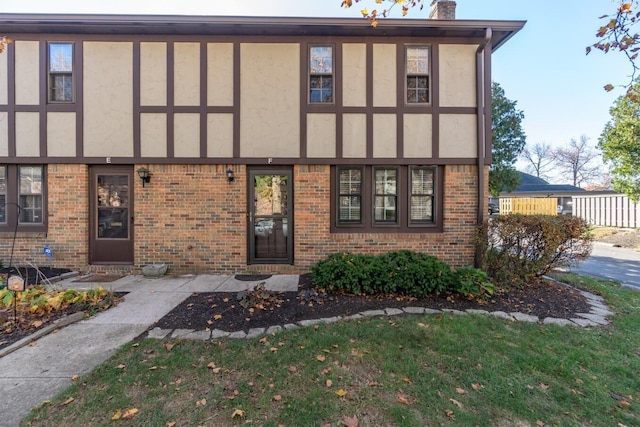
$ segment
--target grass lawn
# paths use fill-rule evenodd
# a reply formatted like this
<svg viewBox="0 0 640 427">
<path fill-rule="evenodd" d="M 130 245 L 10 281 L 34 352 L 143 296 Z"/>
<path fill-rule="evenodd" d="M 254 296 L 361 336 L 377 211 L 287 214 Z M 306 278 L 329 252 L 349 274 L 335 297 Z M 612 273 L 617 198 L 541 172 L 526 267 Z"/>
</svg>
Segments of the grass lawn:
<svg viewBox="0 0 640 427">
<path fill-rule="evenodd" d="M 25 420 L 26 425 L 49 426 L 71 425 L 82 426 L 231 426 L 235 425 L 284 426 L 431 426 L 453 425 L 506 426 L 640 426 L 640 293 L 620 287 L 615 283 L 565 275 L 560 278 L 603 296 L 615 313 L 611 326 L 588 329 L 512 322 L 484 315 L 428 315 L 354 321 L 287 331 L 271 336 L 246 340 L 224 339 L 216 342 L 147 340 L 126 345 L 117 354 L 52 401 L 42 405 Z"/>
</svg>

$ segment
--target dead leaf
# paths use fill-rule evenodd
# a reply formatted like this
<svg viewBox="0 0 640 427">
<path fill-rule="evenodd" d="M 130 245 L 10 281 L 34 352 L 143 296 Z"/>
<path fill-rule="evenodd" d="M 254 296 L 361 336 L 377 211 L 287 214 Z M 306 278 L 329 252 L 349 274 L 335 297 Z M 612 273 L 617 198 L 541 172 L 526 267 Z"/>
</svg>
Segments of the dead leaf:
<svg viewBox="0 0 640 427">
<path fill-rule="evenodd" d="M 219 314 L 217 314 L 213 316 L 214 321 L 215 320 L 219 320 L 223 318 L 223 316 Z"/>
<path fill-rule="evenodd" d="M 65 400 L 62 404 L 63 405 L 67 405 L 74 401 L 76 399 L 73 397 L 69 397 L 69 398 Z"/>
<path fill-rule="evenodd" d="M 127 409 L 122 415 L 122 418 L 126 419 L 130 419 L 134 417 L 139 411 L 137 408 L 129 408 L 131 409 Z"/>
<path fill-rule="evenodd" d="M 543 422 L 539 420 L 536 423 L 537 426 L 540 427 L 544 427 L 546 424 Z"/>
<path fill-rule="evenodd" d="M 461 408 L 462 410 L 463 406 L 462 403 L 458 401 L 455 399 L 450 398 L 449 401 L 455 405 L 459 408 Z"/>
<path fill-rule="evenodd" d="M 405 405 L 409 405 L 410 404 L 409 399 L 409 397 L 405 394 L 400 392 L 397 396 L 398 402 Z"/>
<path fill-rule="evenodd" d="M 203 399 L 196 401 L 195 405 L 196 407 L 205 406 L 207 402 L 207 401 L 204 397 Z"/>
<path fill-rule="evenodd" d="M 356 416 L 354 415 L 353 417 L 343 416 L 342 423 L 343 426 L 348 427 L 357 427 L 358 425 L 358 420 Z"/>
<path fill-rule="evenodd" d="M 72 377 L 72 381 L 77 381 L 79 378 L 79 376 L 77 375 L 73 375 Z"/>
<path fill-rule="evenodd" d="M 412 380 L 410 378 L 406 377 L 404 377 L 403 380 L 403 382 L 410 384 L 412 384 Z"/>
<path fill-rule="evenodd" d="M 297 367 L 292 365 L 289 367 L 289 371 L 292 373 L 296 373 L 297 371 Z"/>
<path fill-rule="evenodd" d="M 178 422 L 172 421 L 171 422 L 167 422 L 166 427 L 175 427 L 177 423 Z"/>
<path fill-rule="evenodd" d="M 236 417 L 244 418 L 245 413 L 246 412 L 240 409 L 235 409 L 232 414 L 231 417 L 232 419 Z"/>
<path fill-rule="evenodd" d="M 453 420 L 455 420 L 455 415 L 453 411 L 447 409 L 445 412 L 446 416 Z"/>
<path fill-rule="evenodd" d="M 150 370 L 156 370 L 159 368 L 157 366 L 153 366 L 148 369 Z"/>
<path fill-rule="evenodd" d="M 348 392 L 342 388 L 336 391 L 335 390 L 335 394 L 339 396 L 339 397 L 343 397 L 347 395 Z"/>
<path fill-rule="evenodd" d="M 118 409 L 111 418 L 111 420 L 115 421 L 120 419 L 122 416 L 122 411 Z"/>
<path fill-rule="evenodd" d="M 270 350 L 271 352 L 276 353 L 278 350 L 278 348 L 276 347 L 271 347 Z"/>
<path fill-rule="evenodd" d="M 464 389 L 460 388 L 456 388 L 455 390 L 457 394 L 462 395 L 463 395 L 467 392 Z"/>
<path fill-rule="evenodd" d="M 327 379 L 326 382 L 326 387 L 331 387 L 332 385 L 332 381 L 331 379 Z"/>
<path fill-rule="evenodd" d="M 481 384 L 475 383 L 473 384 L 472 385 L 473 390 L 478 391 L 484 387 Z"/>
<path fill-rule="evenodd" d="M 267 337 L 263 337 L 259 339 L 259 343 L 261 343 L 263 344 L 267 343 Z"/>
<path fill-rule="evenodd" d="M 546 390 L 549 389 L 550 386 L 543 383 L 540 383 L 539 386 L 542 390 Z"/>
<path fill-rule="evenodd" d="M 121 365 L 117 365 L 116 368 L 119 369 L 125 369 L 126 367 L 126 365 L 124 364 L 119 364 Z"/>
<path fill-rule="evenodd" d="M 275 401 L 278 402 L 282 400 L 282 396 L 280 395 L 275 395 L 271 398 Z"/>
<path fill-rule="evenodd" d="M 316 358 L 318 361 L 323 362 L 327 359 L 326 358 L 324 355 L 318 355 Z"/>
<path fill-rule="evenodd" d="M 36 320 L 32 322 L 32 326 L 37 329 L 38 328 L 40 328 L 43 324 L 44 322 L 40 320 Z"/>
<path fill-rule="evenodd" d="M 214 369 L 216 366 L 214 362 L 210 362 L 207 366 L 207 368 L 212 369 Z"/>
<path fill-rule="evenodd" d="M 175 345 L 176 344 L 166 343 L 165 342 L 164 346 L 167 351 L 171 351 L 172 349 Z"/>
</svg>

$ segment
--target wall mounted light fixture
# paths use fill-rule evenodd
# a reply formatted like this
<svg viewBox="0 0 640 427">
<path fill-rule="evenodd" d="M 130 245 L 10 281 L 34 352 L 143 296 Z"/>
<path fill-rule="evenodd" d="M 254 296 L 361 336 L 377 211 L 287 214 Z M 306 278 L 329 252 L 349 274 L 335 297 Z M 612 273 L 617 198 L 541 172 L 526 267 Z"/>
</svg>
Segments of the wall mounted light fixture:
<svg viewBox="0 0 640 427">
<path fill-rule="evenodd" d="M 138 176 L 141 178 L 142 182 L 143 188 L 145 187 L 145 183 L 150 183 L 151 176 L 150 175 L 150 171 L 146 168 L 142 167 L 137 170 Z"/>
<path fill-rule="evenodd" d="M 226 174 L 228 182 L 233 182 L 234 180 L 234 173 L 232 169 L 228 169 L 226 172 Z"/>
</svg>

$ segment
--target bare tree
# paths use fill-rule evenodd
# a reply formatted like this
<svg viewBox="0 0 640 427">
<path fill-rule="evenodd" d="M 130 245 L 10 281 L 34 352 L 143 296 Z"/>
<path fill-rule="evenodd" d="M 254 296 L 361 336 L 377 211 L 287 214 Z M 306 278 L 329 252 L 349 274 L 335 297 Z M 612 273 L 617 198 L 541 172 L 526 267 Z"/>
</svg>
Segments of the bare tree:
<svg viewBox="0 0 640 427">
<path fill-rule="evenodd" d="M 559 170 L 561 176 L 569 181 L 575 186 L 580 187 L 600 177 L 601 173 L 600 169 L 600 165 L 596 163 L 600 155 L 589 143 L 589 138 L 583 135 L 579 141 L 572 138 L 568 146 L 556 149 L 553 153 L 554 163 Z"/>
<path fill-rule="evenodd" d="M 538 177 L 547 180 L 549 179 L 549 173 L 554 163 L 554 153 L 551 145 L 545 142 L 537 143 L 530 147 L 526 145 L 520 157 L 525 160 L 527 164 L 525 171 Z"/>
</svg>

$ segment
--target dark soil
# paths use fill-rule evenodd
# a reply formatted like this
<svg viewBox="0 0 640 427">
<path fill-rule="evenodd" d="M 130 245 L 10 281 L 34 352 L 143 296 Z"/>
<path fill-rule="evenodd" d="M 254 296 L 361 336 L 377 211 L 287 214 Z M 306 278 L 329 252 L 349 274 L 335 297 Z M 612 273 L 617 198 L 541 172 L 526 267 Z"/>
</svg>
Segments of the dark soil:
<svg viewBox="0 0 640 427">
<path fill-rule="evenodd" d="M 63 268 L 37 267 L 37 269 L 32 267 L 5 267 L 0 269 L 0 277 L 2 277 L 2 281 L 4 281 L 9 273 L 12 275 L 17 275 L 23 278 L 27 285 L 36 285 L 42 283 L 44 278 L 49 279 L 60 276 L 63 274 L 71 272 L 71 270 Z"/>
<path fill-rule="evenodd" d="M 437 309 L 480 309 L 489 311 L 520 312 L 537 316 L 542 319 L 547 317 L 562 318 L 572 318 L 578 312 L 588 313 L 591 308 L 584 297 L 575 289 L 561 284 L 541 280 L 525 287 L 496 295 L 489 301 L 470 300 L 459 295 L 442 295 L 419 299 L 401 296 L 358 296 L 342 294 L 330 295 L 315 290 L 310 275 L 301 275 L 298 292 L 273 293 L 261 291 L 247 293 L 195 293 L 152 326 L 164 329 L 189 329 L 198 330 L 217 329 L 229 332 L 287 324 L 305 320 L 338 316 L 349 316 L 363 311 L 390 308 L 401 308 L 410 306 Z"/>
</svg>

